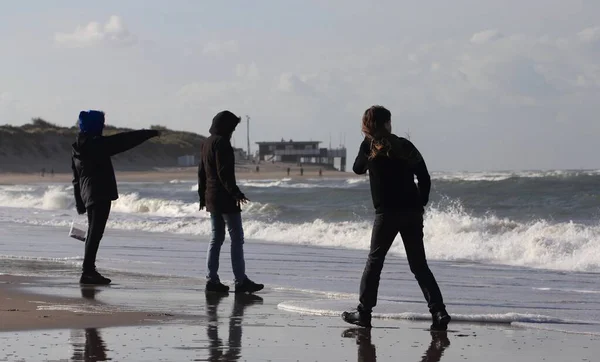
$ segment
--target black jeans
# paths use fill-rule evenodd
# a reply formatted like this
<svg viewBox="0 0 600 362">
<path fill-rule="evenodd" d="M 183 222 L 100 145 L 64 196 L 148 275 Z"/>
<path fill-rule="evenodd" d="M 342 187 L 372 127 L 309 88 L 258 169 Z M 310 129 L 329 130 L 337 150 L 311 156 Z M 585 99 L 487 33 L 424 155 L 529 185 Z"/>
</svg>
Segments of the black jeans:
<svg viewBox="0 0 600 362">
<path fill-rule="evenodd" d="M 410 269 L 415 276 L 432 313 L 445 308 L 440 290 L 434 276 L 427 265 L 423 241 L 423 217 L 421 212 L 398 212 L 390 213 L 376 214 L 371 241 L 370 251 L 360 286 L 360 301 L 359 310 L 369 312 L 376 306 L 380 277 L 386 255 L 398 233 L 401 235 L 404 245 Z"/>
<path fill-rule="evenodd" d="M 85 245 L 85 252 L 83 264 L 83 272 L 90 272 L 95 270 L 95 264 L 98 248 L 103 235 L 110 212 L 111 206 L 111 201 L 102 201 L 94 204 L 87 208 L 88 224 L 88 228 Z"/>
</svg>

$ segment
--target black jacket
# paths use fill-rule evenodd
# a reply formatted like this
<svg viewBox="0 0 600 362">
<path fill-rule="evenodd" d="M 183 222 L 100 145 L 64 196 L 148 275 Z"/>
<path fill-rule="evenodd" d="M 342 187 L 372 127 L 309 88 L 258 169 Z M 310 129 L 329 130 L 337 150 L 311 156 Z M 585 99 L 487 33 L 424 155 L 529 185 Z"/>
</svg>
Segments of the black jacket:
<svg viewBox="0 0 600 362">
<path fill-rule="evenodd" d="M 72 164 L 74 193 L 77 209 L 80 213 L 97 202 L 118 200 L 118 193 L 115 173 L 111 160 L 111 156 L 128 150 L 159 134 L 157 130 L 141 130 L 137 131 L 125 132 L 110 136 L 89 136 L 83 132 L 79 134 L 76 141 L 72 146 Z"/>
<path fill-rule="evenodd" d="M 369 171 L 371 193 L 376 213 L 404 211 L 423 211 L 424 207 L 428 202 L 431 185 L 430 177 L 425 163 L 419 151 L 410 141 L 392 134 L 387 137 L 391 147 L 389 154 L 382 154 L 370 160 L 369 158 L 371 143 L 366 137 L 362 143 L 352 170 L 357 174 L 364 174 Z M 418 186 L 414 182 L 415 175 L 417 176 Z"/>
<path fill-rule="evenodd" d="M 201 155 L 198 170 L 198 191 L 201 208 L 205 206 L 208 212 L 222 214 L 241 212 L 239 201 L 245 197 L 236 184 L 235 171 L 235 161 L 234 152 L 230 142 L 231 136 L 240 119 L 228 111 L 219 113 L 214 119 L 210 131 L 211 136 L 202 144 Z"/>
</svg>

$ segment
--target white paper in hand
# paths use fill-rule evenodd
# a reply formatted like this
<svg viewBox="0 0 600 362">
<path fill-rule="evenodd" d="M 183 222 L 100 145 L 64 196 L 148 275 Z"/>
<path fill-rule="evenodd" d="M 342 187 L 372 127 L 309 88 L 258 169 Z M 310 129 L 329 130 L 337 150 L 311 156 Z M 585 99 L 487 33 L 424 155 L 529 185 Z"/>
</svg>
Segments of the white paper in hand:
<svg viewBox="0 0 600 362">
<path fill-rule="evenodd" d="M 76 223 L 76 219 L 74 219 L 71 225 L 70 231 L 69 232 L 69 236 L 73 238 L 81 241 L 85 241 L 87 233 L 86 228 Z"/>
</svg>

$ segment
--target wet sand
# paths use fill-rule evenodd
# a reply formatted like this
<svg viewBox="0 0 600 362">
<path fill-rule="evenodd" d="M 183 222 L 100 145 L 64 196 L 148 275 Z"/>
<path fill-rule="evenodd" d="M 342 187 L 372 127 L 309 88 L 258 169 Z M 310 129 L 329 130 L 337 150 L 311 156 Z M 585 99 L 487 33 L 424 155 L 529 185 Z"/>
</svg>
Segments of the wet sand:
<svg viewBox="0 0 600 362">
<path fill-rule="evenodd" d="M 307 298 L 304 293 L 268 288 L 258 295 L 225 295 L 205 294 L 200 286 L 178 290 L 178 298 L 185 299 L 189 309 L 186 315 L 156 318 L 151 313 L 118 311 L 100 316 L 82 309 L 77 312 L 39 310 L 39 301 L 54 304 L 63 303 L 69 305 L 104 304 L 103 300 L 128 300 L 127 304 L 142 306 L 152 304 L 152 293 L 128 292 L 128 282 L 124 280 L 121 288 L 104 288 L 98 296 L 93 293 L 77 298 L 80 287 L 67 280 L 12 277 L 3 276 L 0 291 L 2 331 L 0 335 L 0 361 L 209 361 L 492 361 L 596 361 L 600 348 L 600 337 L 518 328 L 497 324 L 452 323 L 447 332 L 430 332 L 427 323 L 421 321 L 375 320 L 372 331 L 344 324 L 339 317 L 311 316 L 286 312 L 277 308 L 282 301 Z M 17 290 L 15 286 L 28 288 L 34 286 L 31 290 L 53 291 L 49 296 L 29 294 Z M 157 309 L 167 310 L 171 307 L 163 301 Z M 172 302 L 173 310 L 184 304 Z M 154 283 L 147 288 L 160 287 Z M 43 328 L 59 328 L 48 330 L 37 330 Z"/>
<path fill-rule="evenodd" d="M 153 313 L 134 311 L 121 311 L 109 306 L 101 306 L 95 302 L 94 297 L 97 290 L 92 287 L 80 287 L 81 298 L 47 295 L 28 292 L 26 288 L 34 283 L 44 283 L 43 279 L 38 278 L 20 277 L 5 275 L 0 275 L 0 332 L 39 329 L 76 328 L 99 328 L 111 326 L 127 326 L 156 323 L 161 322 L 173 317 L 162 313 Z"/>
</svg>

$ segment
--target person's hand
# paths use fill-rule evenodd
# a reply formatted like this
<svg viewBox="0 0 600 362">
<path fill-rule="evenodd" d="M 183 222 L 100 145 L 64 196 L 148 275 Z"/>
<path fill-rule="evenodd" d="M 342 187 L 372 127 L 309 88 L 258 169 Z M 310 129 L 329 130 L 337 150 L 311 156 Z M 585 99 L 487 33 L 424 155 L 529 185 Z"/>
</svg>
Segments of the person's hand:
<svg viewBox="0 0 600 362">
<path fill-rule="evenodd" d="M 239 206 L 247 204 L 250 200 L 245 196 L 241 196 L 237 201 L 238 205 Z"/>
<path fill-rule="evenodd" d="M 206 205 L 204 201 L 200 201 L 199 205 L 199 209 L 200 211 L 205 210 L 203 209 L 207 206 Z"/>
<path fill-rule="evenodd" d="M 81 215 L 85 214 L 86 212 L 86 208 L 82 205 L 77 205 L 76 208 L 78 214 Z"/>
</svg>

